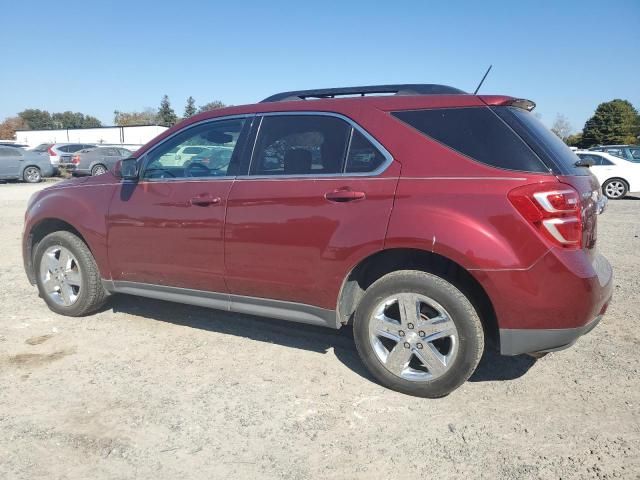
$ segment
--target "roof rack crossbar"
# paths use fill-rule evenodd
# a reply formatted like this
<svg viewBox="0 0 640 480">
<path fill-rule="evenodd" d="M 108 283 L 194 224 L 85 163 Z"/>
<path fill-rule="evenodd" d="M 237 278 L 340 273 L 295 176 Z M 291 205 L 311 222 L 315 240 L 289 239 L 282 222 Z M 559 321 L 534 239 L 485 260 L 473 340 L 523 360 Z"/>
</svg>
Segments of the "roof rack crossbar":
<svg viewBox="0 0 640 480">
<path fill-rule="evenodd" d="M 413 95 L 465 94 L 466 92 L 450 86 L 434 84 L 395 84 L 393 85 L 381 85 L 335 88 L 293 91 L 275 94 L 261 101 L 261 103 L 312 99 L 335 98 L 338 96 L 359 96 L 363 97 L 367 95 L 376 94 Z"/>
</svg>

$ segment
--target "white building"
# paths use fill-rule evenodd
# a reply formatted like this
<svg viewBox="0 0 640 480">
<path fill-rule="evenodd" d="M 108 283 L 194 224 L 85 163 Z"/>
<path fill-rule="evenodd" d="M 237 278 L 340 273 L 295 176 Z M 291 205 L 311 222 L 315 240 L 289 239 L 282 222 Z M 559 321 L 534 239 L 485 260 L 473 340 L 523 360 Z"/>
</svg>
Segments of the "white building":
<svg viewBox="0 0 640 480">
<path fill-rule="evenodd" d="M 16 131 L 16 142 L 26 144 L 33 148 L 42 143 L 85 143 L 129 145 L 143 145 L 158 135 L 167 130 L 167 127 L 154 125 L 144 125 L 142 126 L 119 126 L 73 129 L 29 130 L 20 130 Z"/>
</svg>

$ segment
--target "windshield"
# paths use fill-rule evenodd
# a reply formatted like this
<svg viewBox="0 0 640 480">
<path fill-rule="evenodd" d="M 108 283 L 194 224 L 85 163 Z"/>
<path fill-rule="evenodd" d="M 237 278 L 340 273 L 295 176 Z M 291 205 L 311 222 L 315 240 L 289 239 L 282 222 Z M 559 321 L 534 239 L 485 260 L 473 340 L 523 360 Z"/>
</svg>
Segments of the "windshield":
<svg viewBox="0 0 640 480">
<path fill-rule="evenodd" d="M 634 148 L 629 148 L 630 155 L 632 159 L 633 162 L 640 162 L 640 147 L 632 147 Z"/>
<path fill-rule="evenodd" d="M 44 152 L 48 150 L 48 148 L 53 144 L 41 144 L 34 148 L 33 151 L 38 152 Z"/>
</svg>

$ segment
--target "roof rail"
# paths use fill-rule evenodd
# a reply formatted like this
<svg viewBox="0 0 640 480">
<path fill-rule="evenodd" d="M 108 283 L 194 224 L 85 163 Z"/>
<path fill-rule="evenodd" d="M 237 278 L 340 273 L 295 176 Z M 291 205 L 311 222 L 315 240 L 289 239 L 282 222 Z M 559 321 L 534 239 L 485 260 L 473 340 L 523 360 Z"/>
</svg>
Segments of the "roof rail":
<svg viewBox="0 0 640 480">
<path fill-rule="evenodd" d="M 465 94 L 466 92 L 450 86 L 434 84 L 398 84 L 394 85 L 381 85 L 335 88 L 293 91 L 275 94 L 261 101 L 261 103 L 297 100 L 305 100 L 311 98 L 319 99 L 324 98 L 334 98 L 340 96 L 365 96 L 365 95 L 386 93 L 398 95 L 431 95 L 454 94 Z"/>
</svg>

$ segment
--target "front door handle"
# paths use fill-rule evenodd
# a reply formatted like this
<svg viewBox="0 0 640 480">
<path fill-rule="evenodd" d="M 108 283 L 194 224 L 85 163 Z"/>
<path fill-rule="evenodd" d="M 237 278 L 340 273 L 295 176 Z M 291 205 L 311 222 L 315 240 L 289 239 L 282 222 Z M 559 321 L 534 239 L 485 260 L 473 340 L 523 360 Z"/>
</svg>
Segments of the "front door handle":
<svg viewBox="0 0 640 480">
<path fill-rule="evenodd" d="M 222 201 L 220 197 L 203 196 L 198 196 L 191 199 L 190 203 L 195 206 L 206 206 L 218 204 Z"/>
<path fill-rule="evenodd" d="M 341 203 L 354 201 L 361 200 L 366 198 L 365 192 L 348 190 L 346 189 L 339 189 L 329 192 L 324 195 L 325 199 L 331 202 Z"/>
</svg>

